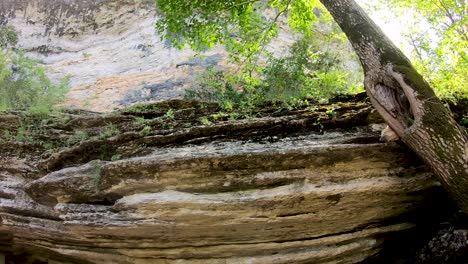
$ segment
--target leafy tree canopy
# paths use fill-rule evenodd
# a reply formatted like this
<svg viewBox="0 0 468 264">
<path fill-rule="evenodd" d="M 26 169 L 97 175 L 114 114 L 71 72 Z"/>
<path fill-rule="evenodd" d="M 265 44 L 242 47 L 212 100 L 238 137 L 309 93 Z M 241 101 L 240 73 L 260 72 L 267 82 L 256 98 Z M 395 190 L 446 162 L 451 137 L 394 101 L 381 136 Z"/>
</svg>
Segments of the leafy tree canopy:
<svg viewBox="0 0 468 264">
<path fill-rule="evenodd" d="M 175 46 L 181 48 L 187 45 L 195 50 L 200 51 L 210 48 L 217 44 L 225 45 L 235 61 L 240 62 L 247 60 L 254 60 L 264 46 L 278 34 L 278 22 L 283 22 L 285 17 L 291 29 L 304 35 L 311 35 L 320 37 L 321 32 L 314 26 L 318 23 L 332 24 L 333 19 L 318 0 L 235 0 L 223 1 L 201 0 L 192 1 L 176 0 L 157 0 L 157 6 L 164 16 L 157 22 L 156 27 L 160 34 Z M 468 92 L 468 56 L 468 9 L 466 0 L 379 0 L 378 8 L 391 10 L 397 14 L 410 11 L 421 22 L 407 27 L 407 38 L 414 49 L 412 59 L 416 67 L 432 85 L 440 96 L 453 98 L 462 95 L 466 96 Z M 335 39 L 344 39 L 344 35 L 340 31 L 335 30 Z"/>
<path fill-rule="evenodd" d="M 156 23 L 156 27 L 160 34 L 175 46 L 181 48 L 188 44 L 193 50 L 201 51 L 212 47 L 217 44 L 224 44 L 231 53 L 236 57 L 242 56 L 251 57 L 258 53 L 266 43 L 278 34 L 278 22 L 281 16 L 287 15 L 289 25 L 293 30 L 309 35 L 314 29 L 313 25 L 319 21 L 332 21 L 331 17 L 326 13 L 318 0 L 238 0 L 218 1 L 208 0 L 198 1 L 170 0 L 157 0 L 157 7 L 163 14 L 163 18 Z M 318 18 L 317 14 L 321 14 Z"/>
<path fill-rule="evenodd" d="M 446 97 L 454 99 L 461 96 L 468 97 L 468 91 L 468 41 L 468 2 L 464 0 L 393 0 L 387 1 L 379 0 L 373 7 L 381 10 L 390 8 L 396 15 L 409 14 L 415 19 L 415 23 L 408 24 L 405 30 L 406 39 L 412 50 L 412 60 L 418 71 L 422 73 L 435 89 L 439 96 Z"/>
<path fill-rule="evenodd" d="M 238 64 L 241 70 L 236 73 L 217 73 L 211 68 L 199 79 L 194 88 L 187 93 L 189 98 L 218 101 L 229 109 L 234 104 L 244 109 L 254 105 L 269 102 L 279 103 L 288 107 L 300 105 L 304 98 L 325 99 L 337 94 L 351 90 L 360 90 L 362 83 L 362 73 L 359 68 L 345 64 L 353 60 L 357 66 L 357 61 L 346 38 L 332 18 L 318 0 L 266 0 L 247 1 L 243 0 L 225 1 L 202 1 L 158 0 L 157 7 L 164 15 L 155 25 L 161 36 L 180 49 L 187 46 L 197 51 L 203 51 L 218 44 L 224 45 L 228 51 L 233 62 Z M 295 32 L 297 41 L 280 57 L 269 52 L 265 47 L 279 32 L 279 28 L 287 25 Z M 258 63 L 259 57 L 263 57 L 263 63 Z"/>
</svg>

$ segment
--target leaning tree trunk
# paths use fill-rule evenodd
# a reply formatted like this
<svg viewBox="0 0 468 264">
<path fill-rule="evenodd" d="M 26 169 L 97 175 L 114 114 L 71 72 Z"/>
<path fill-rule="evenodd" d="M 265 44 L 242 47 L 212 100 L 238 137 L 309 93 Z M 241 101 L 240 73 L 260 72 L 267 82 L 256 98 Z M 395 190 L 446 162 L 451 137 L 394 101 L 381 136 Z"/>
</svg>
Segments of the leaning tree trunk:
<svg viewBox="0 0 468 264">
<path fill-rule="evenodd" d="M 406 144 L 426 162 L 433 170 L 452 197 L 463 210 L 468 214 L 468 138 L 465 130 L 456 123 L 449 112 L 443 104 L 436 96 L 430 86 L 414 68 L 408 59 L 385 35 L 354 0 L 321 0 L 322 4 L 327 8 L 347 36 L 358 56 L 364 69 L 365 77 L 365 87 L 373 105 L 399 137 Z"/>
</svg>

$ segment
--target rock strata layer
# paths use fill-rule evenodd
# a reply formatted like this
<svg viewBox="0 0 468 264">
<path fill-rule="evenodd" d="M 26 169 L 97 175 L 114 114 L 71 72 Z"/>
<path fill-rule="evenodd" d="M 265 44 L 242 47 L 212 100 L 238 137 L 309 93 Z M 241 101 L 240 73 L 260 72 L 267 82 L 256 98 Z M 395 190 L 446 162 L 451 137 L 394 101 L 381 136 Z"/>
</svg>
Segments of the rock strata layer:
<svg viewBox="0 0 468 264">
<path fill-rule="evenodd" d="M 197 75 L 208 66 L 223 69 L 229 67 L 225 50 L 221 46 L 202 53 L 203 57 L 188 49 L 180 50 L 171 46 L 168 41 L 162 41 L 155 29 L 154 23 L 158 16 L 153 0 L 32 0 L 1 0 L 0 5 L 0 24 L 7 23 L 15 27 L 19 34 L 19 47 L 27 51 L 27 55 L 39 60 L 48 66 L 49 74 L 55 81 L 70 75 L 72 89 L 67 96 L 67 106 L 101 112 L 106 112 L 141 101 L 160 100 L 181 97 L 185 89 L 191 86 Z M 279 52 L 286 46 L 292 43 L 294 38 L 283 25 L 281 33 L 274 43 L 275 50 Z"/>
<path fill-rule="evenodd" d="M 42 262 L 57 263 L 325 263 L 358 263 L 378 254 L 394 236 L 413 231 L 427 221 L 425 215 L 438 213 L 437 201 L 444 200 L 439 184 L 413 154 L 399 144 L 384 144 L 377 141 L 378 136 L 367 125 L 343 129 L 338 128 L 315 132 L 312 126 L 303 126 L 301 133 L 269 134 L 247 140 L 241 137 L 251 132 L 249 127 L 260 127 L 267 119 L 279 126 L 288 122 L 288 116 L 301 117 L 307 125 L 309 112 L 298 112 L 279 117 L 266 117 L 240 121 L 226 121 L 188 129 L 194 133 L 174 143 L 160 141 L 154 146 L 144 145 L 144 152 L 121 152 L 122 156 L 108 158 L 82 154 L 82 159 L 72 159 L 69 146 L 53 153 L 34 152 L 34 144 L 15 143 L 17 148 L 9 148 L 10 142 L 4 142 L 0 165 L 0 250 L 11 263 L 38 263 Z M 184 130 L 175 128 L 145 134 L 128 132 L 105 139 L 91 138 L 76 144 L 74 152 L 85 147 L 87 142 L 111 142 L 120 146 L 115 151 L 137 147 Z M 123 123 L 127 128 L 137 125 L 129 123 L 132 115 L 101 116 L 89 113 L 85 116 L 70 115 L 64 125 L 50 124 L 44 128 L 62 135 L 79 128 L 96 129 L 96 120 L 111 120 L 123 131 Z M 207 131 L 235 122 L 240 126 L 236 134 L 222 137 L 220 131 L 210 135 Z M 1 125 L 14 127 L 15 114 L 0 118 Z M 193 142 L 207 136 L 220 140 Z M 331 123 L 338 124 L 342 115 L 338 113 Z M 57 159 L 69 159 L 58 164 Z"/>
</svg>

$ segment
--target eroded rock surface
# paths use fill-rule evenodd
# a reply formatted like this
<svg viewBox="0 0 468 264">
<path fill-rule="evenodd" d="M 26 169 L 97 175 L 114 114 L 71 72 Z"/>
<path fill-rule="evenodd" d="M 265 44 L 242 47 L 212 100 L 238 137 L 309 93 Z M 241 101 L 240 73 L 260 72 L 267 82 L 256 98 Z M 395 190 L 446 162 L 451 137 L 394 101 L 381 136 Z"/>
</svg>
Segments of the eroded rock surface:
<svg viewBox="0 0 468 264">
<path fill-rule="evenodd" d="M 316 111 L 300 110 L 242 120 L 213 120 L 211 125 L 198 124 L 194 121 L 216 112 L 216 105 L 202 105 L 193 102 L 173 101 L 166 103 L 104 116 L 85 112 L 52 117 L 35 136 L 50 135 L 43 141 L 15 142 L 3 137 L 0 167 L 0 249 L 12 263 L 31 263 L 35 260 L 62 263 L 358 263 L 379 253 L 394 235 L 412 231 L 427 222 L 426 214 L 435 215 L 440 209 L 435 201 L 445 201 L 440 185 L 414 155 L 397 143 L 387 144 L 378 142 L 378 132 L 372 130 L 366 120 L 372 120 L 368 103 L 344 105 L 333 117 L 325 115 L 326 105 Z M 0 124 L 14 130 L 25 117 L 13 114 L 0 117 Z M 88 137 L 72 141 L 79 131 L 86 131 Z M 44 150 L 45 142 L 55 142 L 54 149 Z M 164 116 L 165 106 L 175 110 L 171 116 Z M 120 133 L 108 134 L 109 123 Z M 190 127 L 186 127 L 188 115 L 192 118 Z"/>
<path fill-rule="evenodd" d="M 221 46 L 203 53 L 203 58 L 189 49 L 179 50 L 166 41 L 161 41 L 160 36 L 156 34 L 154 23 L 158 16 L 154 0 L 53 0 L 1 0 L 0 5 L 0 24 L 7 23 L 15 27 L 20 34 L 19 46 L 26 51 L 28 56 L 38 59 L 48 66 L 50 76 L 56 80 L 70 75 L 72 88 L 68 95 L 67 106 L 95 111 L 108 111 L 140 101 L 159 100 L 181 97 L 185 89 L 190 86 L 197 74 L 209 66 L 223 69 L 230 67 L 227 61 L 227 54 Z M 273 45 L 278 52 L 294 41 L 294 36 L 282 25 L 283 30 Z"/>
</svg>

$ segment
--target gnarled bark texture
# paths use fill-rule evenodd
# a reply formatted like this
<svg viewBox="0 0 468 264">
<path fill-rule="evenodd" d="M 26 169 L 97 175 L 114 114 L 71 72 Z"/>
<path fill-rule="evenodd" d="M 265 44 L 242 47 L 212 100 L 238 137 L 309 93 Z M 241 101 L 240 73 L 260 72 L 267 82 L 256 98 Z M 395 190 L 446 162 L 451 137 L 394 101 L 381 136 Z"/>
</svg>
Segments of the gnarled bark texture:
<svg viewBox="0 0 468 264">
<path fill-rule="evenodd" d="M 468 213 L 468 138 L 465 130 L 454 121 L 450 113 L 436 96 L 430 86 L 414 68 L 408 59 L 385 35 L 354 0 L 321 0 L 348 37 L 359 57 L 365 73 L 365 87 L 373 105 L 384 118 L 387 123 L 409 147 L 421 157 L 433 170 L 453 198 L 464 211 Z"/>
</svg>

